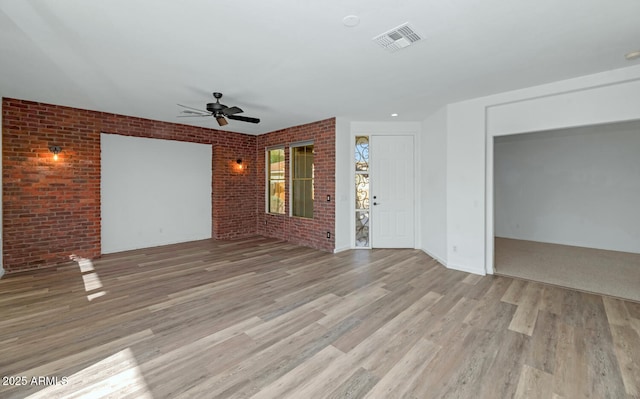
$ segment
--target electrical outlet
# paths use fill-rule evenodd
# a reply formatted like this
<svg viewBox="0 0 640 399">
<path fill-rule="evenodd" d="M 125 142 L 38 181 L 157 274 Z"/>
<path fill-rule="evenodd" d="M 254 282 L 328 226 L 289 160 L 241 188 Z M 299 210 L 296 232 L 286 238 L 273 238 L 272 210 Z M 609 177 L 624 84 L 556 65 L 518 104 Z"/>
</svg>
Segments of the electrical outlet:
<svg viewBox="0 0 640 399">
<path fill-rule="evenodd" d="M 329 240 L 331 238 L 331 234 L 332 233 L 328 232 L 327 231 L 326 236 Z"/>
<path fill-rule="evenodd" d="M 331 196 L 329 195 L 327 195 L 327 202 L 330 202 L 331 200 Z"/>
</svg>

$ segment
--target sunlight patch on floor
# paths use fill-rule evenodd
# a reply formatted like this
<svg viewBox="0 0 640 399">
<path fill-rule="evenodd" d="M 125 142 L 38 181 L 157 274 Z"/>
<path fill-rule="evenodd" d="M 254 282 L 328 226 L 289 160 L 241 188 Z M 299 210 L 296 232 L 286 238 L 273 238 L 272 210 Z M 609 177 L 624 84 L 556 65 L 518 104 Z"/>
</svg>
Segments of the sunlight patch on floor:
<svg viewBox="0 0 640 399">
<path fill-rule="evenodd" d="M 73 261 L 77 262 L 81 272 L 86 292 L 88 292 L 87 299 L 91 301 L 96 298 L 104 296 L 107 292 L 103 291 L 89 293 L 92 291 L 96 291 L 103 287 L 100 279 L 95 269 L 93 264 L 90 259 L 80 257 L 74 254 L 73 254 L 68 257 Z"/>
<path fill-rule="evenodd" d="M 66 383 L 59 382 L 29 396 L 28 399 L 71 398 L 99 398 L 108 397 L 117 398 L 127 396 L 146 399 L 154 399 L 150 391 L 135 359 L 133 352 L 127 348 L 84 369 L 66 378 Z"/>
<path fill-rule="evenodd" d="M 102 288 L 102 284 L 98 275 L 94 272 L 93 273 L 83 274 L 82 276 L 85 287 L 85 289 L 87 292 Z"/>
</svg>

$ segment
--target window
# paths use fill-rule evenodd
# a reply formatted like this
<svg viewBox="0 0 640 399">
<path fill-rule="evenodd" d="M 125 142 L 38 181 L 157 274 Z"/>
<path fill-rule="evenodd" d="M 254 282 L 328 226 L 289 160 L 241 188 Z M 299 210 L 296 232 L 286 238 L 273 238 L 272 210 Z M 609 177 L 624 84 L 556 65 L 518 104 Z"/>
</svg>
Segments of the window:
<svg viewBox="0 0 640 399">
<path fill-rule="evenodd" d="M 291 147 L 292 169 L 292 215 L 307 218 L 313 218 L 313 204 L 314 194 L 313 189 L 314 167 L 314 162 L 313 143 Z"/>
<path fill-rule="evenodd" d="M 267 213 L 281 214 L 285 214 L 285 157 L 284 148 L 273 149 L 267 150 L 267 175 L 268 185 L 267 189 L 268 193 L 267 208 Z"/>
<path fill-rule="evenodd" d="M 355 200 L 356 198 L 355 209 L 356 220 L 355 243 L 356 247 L 370 248 L 369 233 L 370 191 L 369 180 L 369 136 L 357 136 L 355 143 Z"/>
</svg>

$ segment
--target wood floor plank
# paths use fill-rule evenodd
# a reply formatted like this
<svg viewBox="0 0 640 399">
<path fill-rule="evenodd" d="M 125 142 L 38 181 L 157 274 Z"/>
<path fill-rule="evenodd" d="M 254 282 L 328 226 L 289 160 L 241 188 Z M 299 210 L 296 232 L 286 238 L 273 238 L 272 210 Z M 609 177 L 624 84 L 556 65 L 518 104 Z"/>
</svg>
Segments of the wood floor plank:
<svg viewBox="0 0 640 399">
<path fill-rule="evenodd" d="M 556 352 L 556 364 L 553 376 L 552 391 L 562 397 L 571 398 L 591 397 L 588 381 L 587 360 L 585 357 L 586 344 L 581 330 L 567 323 L 561 322 L 558 328 L 558 336 Z"/>
<path fill-rule="evenodd" d="M 563 289 L 548 285 L 544 285 L 539 310 L 546 311 L 558 315 L 562 314 Z"/>
<path fill-rule="evenodd" d="M 521 296 L 516 301 L 518 305 L 515 313 L 509 328 L 510 330 L 531 336 L 535 326 L 538 315 L 539 304 L 542 291 L 542 286 L 536 283 L 528 282 L 525 287 L 524 291 Z"/>
<path fill-rule="evenodd" d="M 442 348 L 425 339 L 421 339 L 408 351 L 402 359 L 388 372 L 381 379 L 365 397 L 370 399 L 379 398 L 402 397 L 410 394 L 411 390 L 415 388 L 418 377 Z"/>
<path fill-rule="evenodd" d="M 27 370 L 22 370 L 18 369 L 13 373 L 5 371 L 0 372 L 4 376 L 26 376 L 30 381 L 33 377 L 48 376 L 67 376 L 70 374 L 62 375 L 63 370 L 69 369 L 70 364 L 73 370 L 80 368 L 96 360 L 117 352 L 137 343 L 137 342 L 151 338 L 154 334 L 149 330 L 144 330 L 115 340 L 96 347 L 79 352 L 70 355 Z M 29 383 L 31 391 L 34 389 L 34 385 Z M 7 388 L 3 386 L 0 393 Z M 13 386 L 10 388 L 18 388 Z"/>
<path fill-rule="evenodd" d="M 197 340 L 184 343 L 178 347 L 170 351 L 159 353 L 148 361 L 141 364 L 142 370 L 152 373 L 158 373 L 166 369 L 171 369 L 178 363 L 193 356 L 198 356 L 204 351 L 243 333 L 247 330 L 264 323 L 262 320 L 256 317 L 252 317 L 227 328 L 213 333 Z"/>
<path fill-rule="evenodd" d="M 517 388 L 514 398 L 518 399 L 541 398 L 550 398 L 552 395 L 552 375 L 541 370 L 525 365 L 522 370 L 521 376 Z"/>
<path fill-rule="evenodd" d="M 177 398 L 208 397 L 231 397 L 241 391 L 255 392 L 254 386 L 265 387 L 292 370 L 300 364 L 326 347 L 326 344 L 314 344 L 328 332 L 325 328 L 315 323 L 309 325 L 283 340 L 263 348 L 232 367 L 221 372 L 203 376 L 199 383 L 173 396 Z"/>
<path fill-rule="evenodd" d="M 398 315 L 404 309 L 423 296 L 423 293 L 416 289 L 411 288 L 404 291 L 395 291 L 390 293 L 370 304 L 359 309 L 359 310 L 351 316 L 362 321 L 350 331 L 338 339 L 333 345 L 344 352 L 348 352 L 389 321 Z"/>
<path fill-rule="evenodd" d="M 624 383 L 626 393 L 633 397 L 640 397 L 640 337 L 636 331 L 629 326 L 612 325 L 611 330 L 615 347 L 615 352 L 620 368 L 621 376 Z"/>
<path fill-rule="evenodd" d="M 540 310 L 538 316 L 534 332 L 531 337 L 531 349 L 526 358 L 526 364 L 536 369 L 552 374 L 554 373 L 556 364 L 556 351 L 558 339 L 558 321 L 559 317 L 555 314 L 547 311 Z"/>
<path fill-rule="evenodd" d="M 467 350 L 463 352 L 461 362 L 454 372 L 449 375 L 447 380 L 436 393 L 437 397 L 461 397 L 459 398 L 475 397 L 483 388 L 486 383 L 485 376 L 490 375 L 500 353 L 500 350 L 505 340 L 505 335 L 512 332 L 507 330 L 502 333 L 497 335 L 493 332 L 485 330 L 479 330 L 475 335 L 468 335 L 466 344 Z M 511 356 L 518 356 L 517 352 Z"/>
<path fill-rule="evenodd" d="M 0 282 L 0 376 L 53 376 L 69 378 L 67 384 L 17 386 L 0 385 L 0 398 L 46 397 L 217 398 L 417 398 L 483 398 L 540 397 L 567 398 L 630 398 L 640 396 L 640 304 L 499 276 L 479 276 L 448 269 L 416 249 L 380 249 L 326 253 L 261 236 L 229 241 L 206 240 L 131 251 L 65 264 L 59 267 L 6 275 Z"/>
<path fill-rule="evenodd" d="M 327 399 L 357 399 L 362 398 L 379 382 L 379 378 L 374 375 L 370 372 L 362 368 L 359 368 L 345 381 L 341 384 L 333 391 L 327 395 Z"/>
<path fill-rule="evenodd" d="M 625 301 L 625 306 L 630 316 L 636 319 L 640 319 L 640 303 L 638 302 L 633 302 Z"/>
<path fill-rule="evenodd" d="M 134 355 L 128 350 L 123 350 L 82 370 L 78 373 L 69 378 L 70 386 L 63 384 L 51 385 L 40 391 L 32 393 L 28 398 L 32 399 L 69 398 L 85 398 L 101 392 L 108 392 L 114 397 L 123 398 L 133 394 L 141 398 L 152 398 L 147 391 L 146 383 L 142 375 L 137 369 L 137 365 Z M 70 395 L 66 392 L 70 390 L 74 392 Z"/>
<path fill-rule="evenodd" d="M 384 288 L 385 282 L 364 287 L 359 289 L 339 300 L 333 302 L 328 306 L 318 309 L 326 315 L 317 322 L 327 327 L 334 325 L 356 311 L 364 305 L 377 300 L 387 295 L 390 291 Z"/>
<path fill-rule="evenodd" d="M 322 397 L 326 395 L 336 387 L 346 383 L 350 377 L 350 373 L 355 367 L 353 359 L 343 354 L 332 361 L 326 364 L 322 370 L 311 378 L 305 381 L 300 381 L 297 387 L 284 397 L 289 399 Z"/>
<path fill-rule="evenodd" d="M 471 285 L 464 283 L 465 278 L 461 283 L 467 285 L 463 293 L 466 298 L 478 300 L 478 301 L 483 299 L 491 289 L 498 290 L 504 289 L 505 291 L 507 288 L 505 282 L 508 281 L 500 276 L 490 275 L 484 276 L 477 276 L 482 278 L 477 282 Z M 504 291 L 501 292 L 504 294 Z"/>
<path fill-rule="evenodd" d="M 640 335 L 640 319 L 632 318 L 630 320 L 630 326 L 635 330 L 638 335 Z"/>
<path fill-rule="evenodd" d="M 379 377 L 384 376 L 417 341 L 423 337 L 428 326 L 432 321 L 431 313 L 426 309 L 441 297 L 437 293 L 429 292 L 417 301 L 372 334 L 354 348 L 348 352 L 348 356 L 354 359 L 354 363 L 359 365 Z"/>
<path fill-rule="evenodd" d="M 621 326 L 630 326 L 630 319 L 631 317 L 625 304 L 624 301 L 618 299 L 607 297 L 602 297 L 605 308 L 607 318 L 610 324 Z"/>
<path fill-rule="evenodd" d="M 500 329 L 503 333 L 495 335 L 495 341 L 498 346 L 498 351 L 493 362 L 485 376 L 485 381 L 491 381 L 491 383 L 483 383 L 477 393 L 477 397 L 484 398 L 511 398 L 515 396 L 515 392 L 518 384 L 522 368 L 526 359 L 526 353 L 531 352 L 531 340 L 528 336 L 507 330 L 506 326 Z M 506 307 L 509 304 L 503 303 Z"/>
<path fill-rule="evenodd" d="M 467 275 L 462 281 L 463 283 L 471 285 L 474 285 L 483 280 L 483 276 L 471 274 Z"/>
<path fill-rule="evenodd" d="M 625 388 L 620 371 L 620 365 L 616 356 L 610 326 L 607 319 L 602 296 L 590 294 L 581 293 L 584 305 L 583 322 L 585 327 L 584 331 L 587 365 L 589 375 L 590 389 L 594 396 L 605 398 L 619 398 L 625 396 Z M 601 383 L 605 378 L 610 384 Z"/>
<path fill-rule="evenodd" d="M 518 279 L 512 279 L 509 287 L 505 293 L 501 300 L 508 303 L 516 305 L 520 305 L 520 298 L 522 297 L 524 290 L 528 283 L 527 281 Z"/>
<path fill-rule="evenodd" d="M 259 391 L 255 395 L 251 396 L 254 399 L 261 399 L 282 398 L 293 395 L 293 391 L 299 388 L 301 381 L 310 381 L 329 366 L 337 359 L 344 356 L 343 352 L 330 345 L 325 348 L 313 356 L 303 365 L 297 367 Z"/>
<path fill-rule="evenodd" d="M 451 332 L 453 330 L 460 327 L 460 320 L 465 318 L 472 310 L 477 305 L 477 301 L 463 297 L 454 297 L 457 301 L 447 312 L 438 317 L 438 313 L 434 313 L 433 321 L 429 326 L 425 328 L 425 336 L 431 340 L 438 343 L 446 339 L 446 338 Z M 430 307 L 429 311 L 433 311 Z"/>
</svg>

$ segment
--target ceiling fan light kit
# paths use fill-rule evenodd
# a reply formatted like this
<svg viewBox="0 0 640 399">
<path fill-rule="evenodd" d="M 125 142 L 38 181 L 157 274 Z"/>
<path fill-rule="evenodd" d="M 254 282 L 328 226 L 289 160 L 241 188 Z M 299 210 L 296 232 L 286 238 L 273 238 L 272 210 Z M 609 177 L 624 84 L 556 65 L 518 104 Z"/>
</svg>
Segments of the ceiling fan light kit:
<svg viewBox="0 0 640 399">
<path fill-rule="evenodd" d="M 213 116 L 216 120 L 220 127 L 228 124 L 227 118 L 229 119 L 252 123 L 259 123 L 261 119 L 257 118 L 235 115 L 244 112 L 242 109 L 236 106 L 230 107 L 220 103 L 220 98 L 222 98 L 222 93 L 214 92 L 213 95 L 216 101 L 211 103 L 206 104 L 206 111 L 191 107 L 179 104 L 176 105 L 187 109 L 181 112 L 188 115 L 181 115 L 178 117 L 200 117 Z"/>
</svg>

